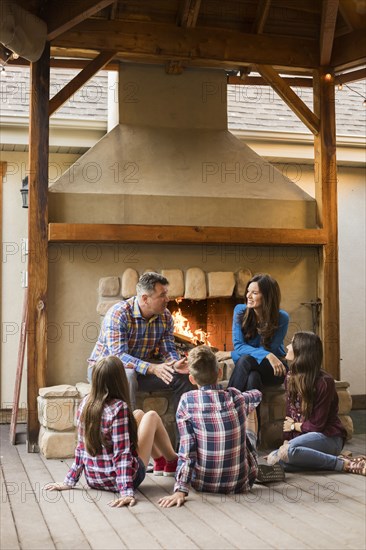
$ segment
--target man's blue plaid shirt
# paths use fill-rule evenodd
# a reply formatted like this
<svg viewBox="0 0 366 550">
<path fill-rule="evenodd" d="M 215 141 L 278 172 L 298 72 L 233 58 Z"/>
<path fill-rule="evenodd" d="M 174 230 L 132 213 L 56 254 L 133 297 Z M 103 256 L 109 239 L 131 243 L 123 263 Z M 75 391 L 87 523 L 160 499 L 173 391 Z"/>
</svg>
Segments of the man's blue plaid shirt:
<svg viewBox="0 0 366 550">
<path fill-rule="evenodd" d="M 180 360 L 175 348 L 174 337 L 174 324 L 171 314 L 167 308 L 161 315 L 155 315 L 147 320 L 142 316 L 136 296 L 124 301 L 120 302 L 110 308 L 103 321 L 98 340 L 88 361 L 92 366 L 99 358 L 111 355 L 119 357 L 126 368 L 134 368 L 139 374 L 145 374 L 154 356 L 161 356 L 165 362 L 173 360 Z"/>
</svg>

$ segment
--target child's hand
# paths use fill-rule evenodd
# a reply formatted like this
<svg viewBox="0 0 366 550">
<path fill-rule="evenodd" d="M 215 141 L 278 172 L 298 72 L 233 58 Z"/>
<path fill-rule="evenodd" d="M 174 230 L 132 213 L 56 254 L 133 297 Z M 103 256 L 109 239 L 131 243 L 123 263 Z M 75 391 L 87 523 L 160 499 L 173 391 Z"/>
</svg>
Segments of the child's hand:
<svg viewBox="0 0 366 550">
<path fill-rule="evenodd" d="M 174 371 L 180 374 L 187 374 L 189 373 L 188 366 L 187 358 L 185 357 L 182 358 L 174 363 Z"/>
<path fill-rule="evenodd" d="M 131 507 L 135 505 L 136 501 L 135 497 L 130 496 L 126 496 L 109 502 L 108 505 L 112 507 L 120 507 L 129 506 Z"/>
<path fill-rule="evenodd" d="M 176 506 L 178 507 L 183 506 L 187 495 L 183 492 L 177 491 L 172 495 L 159 499 L 158 503 L 160 507 L 164 507 L 164 508 Z"/>
<path fill-rule="evenodd" d="M 45 489 L 49 491 L 61 491 L 70 490 L 74 488 L 63 483 L 59 483 L 55 482 L 57 483 L 52 483 L 45 486 Z"/>
</svg>

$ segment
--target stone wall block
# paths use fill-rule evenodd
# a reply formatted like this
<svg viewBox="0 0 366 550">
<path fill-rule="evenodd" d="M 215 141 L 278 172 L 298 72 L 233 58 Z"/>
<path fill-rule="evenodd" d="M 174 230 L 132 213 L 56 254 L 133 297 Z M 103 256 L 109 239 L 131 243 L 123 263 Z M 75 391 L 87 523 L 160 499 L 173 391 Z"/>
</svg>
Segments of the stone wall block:
<svg viewBox="0 0 366 550">
<path fill-rule="evenodd" d="M 149 397 L 144 399 L 143 406 L 143 410 L 146 412 L 151 410 L 155 410 L 159 415 L 160 416 L 162 416 L 167 412 L 169 403 L 168 401 L 169 400 L 164 397 Z"/>
<path fill-rule="evenodd" d="M 233 272 L 208 272 L 208 296 L 212 298 L 217 297 L 231 297 L 233 293 L 235 285 L 235 278 Z"/>
<path fill-rule="evenodd" d="M 100 296 L 107 297 L 114 297 L 119 295 L 120 291 L 120 281 L 118 277 L 114 276 L 110 276 L 108 277 L 104 277 L 99 280 L 99 288 L 98 292 Z"/>
<path fill-rule="evenodd" d="M 52 430 L 61 432 L 72 429 L 74 428 L 75 398 L 46 398 L 38 396 L 37 400 L 38 412 L 38 419 L 41 425 Z"/>
<path fill-rule="evenodd" d="M 348 389 L 350 385 L 347 381 L 335 381 L 336 390 L 338 395 L 339 403 L 339 414 L 349 414 L 352 408 L 352 397 Z"/>
<path fill-rule="evenodd" d="M 207 292 L 205 275 L 204 271 L 199 268 L 189 268 L 186 272 L 186 282 L 185 293 L 184 298 L 194 300 L 202 300 L 207 298 Z"/>
<path fill-rule="evenodd" d="M 172 299 L 180 298 L 184 296 L 184 278 L 182 270 L 178 269 L 163 269 L 160 274 L 165 277 L 169 282 L 169 297 Z"/>
<path fill-rule="evenodd" d="M 78 392 L 75 386 L 70 385 L 66 384 L 61 384 L 63 385 L 59 385 L 48 387 L 39 388 L 39 396 L 46 398 L 55 397 L 78 397 Z"/>
<path fill-rule="evenodd" d="M 76 388 L 81 399 L 82 399 L 91 392 L 91 384 L 84 382 L 79 382 L 77 383 L 76 384 Z"/>
<path fill-rule="evenodd" d="M 113 306 L 121 301 L 122 300 L 103 300 L 98 302 L 97 307 L 96 309 L 98 314 L 102 316 L 105 316 L 109 309 Z"/>
<path fill-rule="evenodd" d="M 263 449 L 273 449 L 277 448 L 282 445 L 283 441 L 283 433 L 282 429 L 283 425 L 283 419 L 282 421 L 276 422 L 266 423 L 264 426 L 262 423 L 261 434 L 261 443 L 260 447 Z"/>
<path fill-rule="evenodd" d="M 47 459 L 51 459 L 58 458 L 58 459 L 74 457 L 75 448 L 77 443 L 77 431 L 75 430 L 67 432 L 57 432 L 46 429 L 42 426 L 41 427 L 38 440 L 40 451 Z"/>
<path fill-rule="evenodd" d="M 139 279 L 139 275 L 138 275 L 137 271 L 131 268 L 127 268 L 124 272 L 122 278 L 122 288 L 121 293 L 124 299 L 128 299 L 136 294 L 136 286 Z"/>
<path fill-rule="evenodd" d="M 340 414 L 339 417 L 342 424 L 346 430 L 347 434 L 347 440 L 353 439 L 352 438 L 354 431 L 353 421 L 350 415 L 344 415 Z"/>
<path fill-rule="evenodd" d="M 252 277 L 252 272 L 248 269 L 240 269 L 239 271 L 235 273 L 236 284 L 235 289 L 235 296 L 238 297 L 243 297 L 245 293 L 246 286 L 248 282 Z"/>
<path fill-rule="evenodd" d="M 136 395 L 136 400 L 137 408 L 141 409 L 145 412 L 151 410 L 155 410 L 160 416 L 167 431 L 173 446 L 175 449 L 176 443 L 176 426 L 174 406 L 173 391 L 166 389 L 168 390 L 162 390 L 151 393 L 138 391 Z"/>
</svg>

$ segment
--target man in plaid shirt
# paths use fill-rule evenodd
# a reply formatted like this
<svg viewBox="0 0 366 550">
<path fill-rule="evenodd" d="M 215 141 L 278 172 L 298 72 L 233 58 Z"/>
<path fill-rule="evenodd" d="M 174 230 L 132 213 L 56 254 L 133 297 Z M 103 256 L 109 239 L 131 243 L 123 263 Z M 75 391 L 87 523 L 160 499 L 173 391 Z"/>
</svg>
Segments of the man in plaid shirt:
<svg viewBox="0 0 366 550">
<path fill-rule="evenodd" d="M 235 388 L 223 389 L 217 382 L 221 370 L 213 352 L 206 346 L 200 346 L 191 350 L 188 356 L 188 362 L 191 382 L 200 388 L 189 392 L 182 396 L 177 412 L 177 422 L 180 435 L 180 444 L 178 465 L 176 473 L 176 482 L 173 495 L 160 499 L 159 503 L 161 507 L 182 506 L 191 486 L 198 491 L 221 493 L 243 493 L 249 491 L 255 480 L 258 470 L 257 455 L 255 450 L 256 442 L 256 426 L 254 409 L 261 402 L 262 394 L 257 389 L 242 393 Z"/>
<path fill-rule="evenodd" d="M 176 409 L 181 395 L 193 387 L 188 379 L 186 358 L 180 359 L 175 347 L 174 338 L 174 324 L 171 314 L 167 308 L 168 302 L 168 280 L 160 274 L 149 272 L 141 276 L 136 288 L 137 295 L 110 308 L 104 318 L 98 340 L 88 361 L 89 365 L 88 376 L 90 381 L 93 366 L 99 358 L 111 355 L 119 357 L 124 365 L 129 384 L 132 409 L 136 408 L 136 390 L 153 391 L 169 388 L 173 389 Z"/>
</svg>

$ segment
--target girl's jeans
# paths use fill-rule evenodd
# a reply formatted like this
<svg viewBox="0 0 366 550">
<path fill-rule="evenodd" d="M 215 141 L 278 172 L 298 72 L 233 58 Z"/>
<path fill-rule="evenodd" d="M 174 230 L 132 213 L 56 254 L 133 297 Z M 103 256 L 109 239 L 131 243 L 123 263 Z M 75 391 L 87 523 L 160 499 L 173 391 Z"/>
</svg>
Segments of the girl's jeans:
<svg viewBox="0 0 366 550">
<path fill-rule="evenodd" d="M 288 448 L 288 462 L 280 461 L 286 471 L 293 472 L 305 469 L 319 470 L 332 470 L 343 471 L 343 460 L 336 457 L 340 454 L 343 447 L 343 439 L 337 436 L 329 437 L 317 432 L 309 432 L 296 437 L 290 441 Z"/>
</svg>

